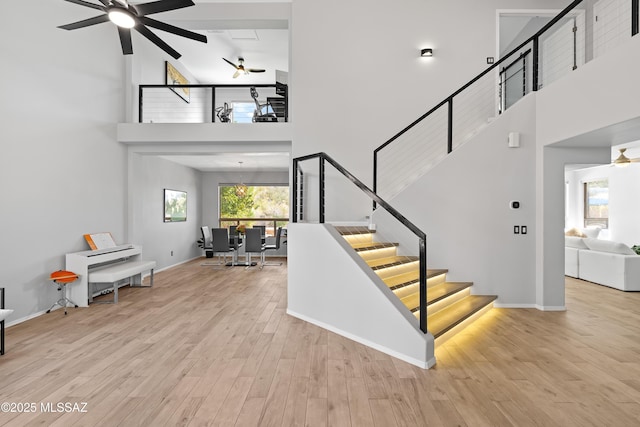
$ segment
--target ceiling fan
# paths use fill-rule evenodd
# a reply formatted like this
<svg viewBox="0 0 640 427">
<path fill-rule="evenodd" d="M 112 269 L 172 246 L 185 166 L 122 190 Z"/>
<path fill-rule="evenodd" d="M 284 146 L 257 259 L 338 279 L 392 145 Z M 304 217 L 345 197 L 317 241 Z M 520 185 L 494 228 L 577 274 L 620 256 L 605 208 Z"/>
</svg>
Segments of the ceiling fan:
<svg viewBox="0 0 640 427">
<path fill-rule="evenodd" d="M 235 73 L 233 74 L 233 78 L 236 78 L 242 74 L 257 73 L 262 73 L 266 71 L 263 69 L 249 68 L 245 68 L 243 64 L 244 60 L 244 58 L 240 57 L 238 59 L 239 65 L 237 65 L 230 61 L 224 58 L 221 58 L 236 69 Z"/>
<path fill-rule="evenodd" d="M 69 2 L 104 12 L 104 14 L 95 17 L 58 27 L 67 30 L 73 30 L 111 21 L 117 26 L 123 54 L 127 55 L 133 53 L 131 34 L 131 29 L 135 29 L 141 34 L 172 57 L 178 59 L 181 55 L 150 30 L 146 26 L 205 43 L 207 42 L 206 36 L 155 20 L 146 16 L 147 15 L 179 9 L 195 5 L 192 0 L 161 0 L 138 4 L 130 4 L 125 0 L 99 0 L 101 4 L 96 4 L 82 0 L 64 0 Z"/>
<path fill-rule="evenodd" d="M 627 166 L 631 163 L 640 162 L 640 158 L 637 158 L 631 159 L 625 156 L 624 153 L 627 149 L 625 148 L 619 148 L 620 154 L 612 163 L 614 166 L 623 167 Z"/>
</svg>

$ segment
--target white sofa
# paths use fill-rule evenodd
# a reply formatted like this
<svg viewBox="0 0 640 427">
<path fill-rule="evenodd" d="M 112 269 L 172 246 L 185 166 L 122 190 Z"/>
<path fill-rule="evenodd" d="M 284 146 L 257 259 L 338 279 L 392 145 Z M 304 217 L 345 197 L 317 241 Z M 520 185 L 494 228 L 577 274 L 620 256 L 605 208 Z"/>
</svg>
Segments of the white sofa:
<svg viewBox="0 0 640 427">
<path fill-rule="evenodd" d="M 565 236 L 565 275 L 626 291 L 640 291 L 640 256 L 627 246 L 621 243 L 593 238 L 586 238 Z"/>
</svg>

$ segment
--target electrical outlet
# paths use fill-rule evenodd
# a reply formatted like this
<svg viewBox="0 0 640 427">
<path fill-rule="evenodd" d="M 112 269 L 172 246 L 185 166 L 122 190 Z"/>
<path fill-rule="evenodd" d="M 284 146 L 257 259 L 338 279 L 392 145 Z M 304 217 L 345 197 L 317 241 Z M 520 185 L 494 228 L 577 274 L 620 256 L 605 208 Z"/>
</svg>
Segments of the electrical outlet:
<svg viewBox="0 0 640 427">
<path fill-rule="evenodd" d="M 514 229 L 513 230 L 514 234 L 520 234 L 520 226 L 516 225 L 514 225 Z"/>
<path fill-rule="evenodd" d="M 520 225 L 521 234 L 527 234 L 527 227 L 526 225 L 522 225 L 521 227 Z"/>
</svg>

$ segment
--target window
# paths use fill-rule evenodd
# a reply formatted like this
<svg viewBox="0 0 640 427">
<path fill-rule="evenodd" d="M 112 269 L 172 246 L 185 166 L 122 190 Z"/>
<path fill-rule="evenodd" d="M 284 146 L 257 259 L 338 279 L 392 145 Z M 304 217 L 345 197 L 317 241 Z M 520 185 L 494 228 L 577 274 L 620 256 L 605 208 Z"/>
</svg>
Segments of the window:
<svg viewBox="0 0 640 427">
<path fill-rule="evenodd" d="M 232 102 L 232 123 L 252 123 L 255 107 L 255 102 Z"/>
<path fill-rule="evenodd" d="M 259 226 L 265 226 L 266 236 L 274 236 L 278 227 L 284 227 L 288 224 L 289 216 L 289 187 L 285 185 L 266 185 L 220 184 L 219 189 L 219 226 L 226 228 L 232 225 L 238 225 L 242 224 L 248 227 Z"/>
<path fill-rule="evenodd" d="M 584 183 L 584 226 L 599 226 L 604 229 L 608 228 L 608 211 L 609 193 L 608 182 L 607 178 L 602 180 L 592 181 Z"/>
</svg>

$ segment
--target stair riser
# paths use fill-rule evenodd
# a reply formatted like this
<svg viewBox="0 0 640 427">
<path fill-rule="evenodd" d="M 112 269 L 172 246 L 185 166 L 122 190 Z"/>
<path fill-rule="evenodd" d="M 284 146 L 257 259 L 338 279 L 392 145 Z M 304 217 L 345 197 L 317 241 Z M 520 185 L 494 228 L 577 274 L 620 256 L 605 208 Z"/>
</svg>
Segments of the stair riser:
<svg viewBox="0 0 640 427">
<path fill-rule="evenodd" d="M 374 271 L 380 278 L 384 280 L 386 278 L 410 272 L 416 269 L 419 265 L 418 261 L 408 263 L 404 264 L 385 268 Z"/>
<path fill-rule="evenodd" d="M 343 238 L 350 244 L 366 243 L 374 241 L 373 240 L 373 234 L 358 234 L 354 235 L 344 235 Z"/>
<path fill-rule="evenodd" d="M 400 288 L 393 291 L 396 296 L 400 299 L 412 294 L 415 293 L 419 292 L 419 283 L 418 283 Z"/>
<path fill-rule="evenodd" d="M 432 277 L 428 279 L 427 280 L 427 288 L 435 286 L 443 283 L 446 282 L 446 274 L 440 274 L 440 275 Z"/>
<path fill-rule="evenodd" d="M 448 331 L 441 335 L 435 339 L 434 344 L 437 347 L 456 335 L 460 333 L 467 327 L 483 316 L 491 311 L 493 307 L 493 303 L 490 303 L 483 308 L 476 312 L 465 320 Z"/>
<path fill-rule="evenodd" d="M 407 279 L 407 283 L 411 281 L 412 283 L 405 285 L 398 284 L 398 281 L 385 280 L 385 283 L 395 292 L 405 287 L 410 286 L 418 285 L 419 281 L 416 274 L 413 280 Z M 427 288 L 433 287 L 440 284 L 446 282 L 446 274 L 440 274 L 442 275 L 435 276 L 427 279 Z M 404 297 L 407 294 L 403 294 Z"/>
<path fill-rule="evenodd" d="M 384 248 L 372 250 L 363 251 L 357 252 L 365 261 L 388 257 L 395 256 L 397 251 L 396 247 L 390 247 L 388 248 Z"/>
<path fill-rule="evenodd" d="M 470 288 L 465 288 L 467 289 L 462 290 L 439 301 L 429 305 L 427 308 L 427 314 L 432 315 L 457 302 L 470 295 Z"/>
<path fill-rule="evenodd" d="M 470 295 L 470 288 L 465 288 L 442 299 L 427 306 L 427 314 L 429 315 L 434 314 L 443 309 L 453 304 Z M 393 292 L 397 296 L 401 299 L 413 294 L 417 294 L 419 291 L 419 285 L 411 285 Z M 411 303 L 415 304 L 416 299 L 414 297 L 412 302 L 407 302 L 404 304 Z M 416 307 L 406 307 L 411 310 Z"/>
</svg>

